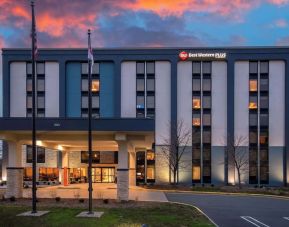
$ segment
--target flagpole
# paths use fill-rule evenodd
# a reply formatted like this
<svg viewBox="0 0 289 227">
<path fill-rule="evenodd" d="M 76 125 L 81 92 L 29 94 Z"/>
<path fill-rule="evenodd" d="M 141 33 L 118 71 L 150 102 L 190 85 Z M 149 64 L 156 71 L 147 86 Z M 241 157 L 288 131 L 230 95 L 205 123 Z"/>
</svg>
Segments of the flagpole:
<svg viewBox="0 0 289 227">
<path fill-rule="evenodd" d="M 92 185 L 92 137 L 91 122 L 91 118 L 92 110 L 91 112 L 92 104 L 91 84 L 91 71 L 92 59 L 88 59 L 88 141 L 89 161 L 88 171 L 89 183 L 89 189 L 88 187 L 89 195 L 89 214 L 92 214 L 92 190 L 93 192 Z M 91 42 L 90 38 L 91 32 L 89 28 L 88 31 L 88 51 L 91 51 Z"/>
<path fill-rule="evenodd" d="M 33 0 L 31 1 L 32 19 L 32 29 L 31 33 L 32 45 L 32 92 L 32 213 L 37 213 L 36 200 L 36 150 L 36 112 L 35 108 L 36 104 L 35 95 L 36 88 L 35 83 L 35 36 L 35 23 L 34 6 L 34 2 Z"/>
</svg>

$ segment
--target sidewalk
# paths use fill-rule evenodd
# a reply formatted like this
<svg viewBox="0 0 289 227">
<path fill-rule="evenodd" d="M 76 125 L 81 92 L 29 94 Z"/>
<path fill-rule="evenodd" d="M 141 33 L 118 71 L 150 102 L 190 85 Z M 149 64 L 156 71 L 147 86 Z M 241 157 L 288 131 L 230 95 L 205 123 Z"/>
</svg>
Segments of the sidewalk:
<svg viewBox="0 0 289 227">
<path fill-rule="evenodd" d="M 65 186 L 60 185 L 56 186 L 50 186 L 42 188 L 37 188 L 37 198 L 53 198 L 57 196 L 63 198 L 77 198 L 77 195 L 79 195 L 79 198 L 88 198 L 88 184 L 71 184 L 73 185 Z M 164 193 L 164 192 L 146 189 L 141 188 L 136 186 L 129 187 L 129 200 L 147 201 L 166 202 L 168 201 Z M 96 199 L 108 198 L 109 199 L 116 199 L 117 190 L 117 185 L 112 183 L 93 183 L 93 198 Z M 31 198 L 31 188 L 23 190 L 23 198 Z"/>
</svg>

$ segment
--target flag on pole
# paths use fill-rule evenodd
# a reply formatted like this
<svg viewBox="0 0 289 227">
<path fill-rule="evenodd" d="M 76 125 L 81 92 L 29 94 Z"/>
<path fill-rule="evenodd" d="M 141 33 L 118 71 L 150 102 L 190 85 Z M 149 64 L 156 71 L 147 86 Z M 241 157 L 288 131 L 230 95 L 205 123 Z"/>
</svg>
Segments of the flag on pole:
<svg viewBox="0 0 289 227">
<path fill-rule="evenodd" d="M 89 35 L 89 40 L 88 55 L 88 59 L 91 63 L 91 73 L 92 71 L 94 62 L 93 53 L 91 46 L 91 42 L 90 37 Z"/>
</svg>

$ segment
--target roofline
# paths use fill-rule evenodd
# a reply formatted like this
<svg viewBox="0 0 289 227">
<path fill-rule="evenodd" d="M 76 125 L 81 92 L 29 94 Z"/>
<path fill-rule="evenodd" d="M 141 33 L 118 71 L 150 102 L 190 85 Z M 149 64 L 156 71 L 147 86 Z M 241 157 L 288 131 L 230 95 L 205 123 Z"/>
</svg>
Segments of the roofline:
<svg viewBox="0 0 289 227">
<path fill-rule="evenodd" d="M 110 48 L 104 47 L 93 47 L 94 50 L 184 50 L 182 49 L 187 50 L 193 49 L 191 50 L 197 49 L 195 50 L 206 49 L 210 50 L 219 49 L 225 49 L 223 50 L 229 49 L 227 50 L 240 49 L 246 50 L 255 49 L 289 49 L 289 46 L 226 46 L 228 47 L 224 46 L 217 47 L 219 46 L 213 47 L 204 46 L 202 47 L 114 47 Z M 88 48 L 85 47 L 81 48 L 38 48 L 38 50 L 49 51 L 47 50 L 51 50 L 76 51 L 80 51 L 85 50 Z M 31 50 L 31 48 L 2 48 L 2 51 L 26 51 Z"/>
</svg>

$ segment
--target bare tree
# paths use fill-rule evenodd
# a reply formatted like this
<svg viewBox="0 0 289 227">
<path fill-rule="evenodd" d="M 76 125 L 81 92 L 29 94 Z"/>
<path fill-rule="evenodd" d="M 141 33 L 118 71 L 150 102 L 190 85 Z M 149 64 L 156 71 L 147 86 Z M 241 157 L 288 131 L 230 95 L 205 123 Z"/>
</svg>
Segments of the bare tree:
<svg viewBox="0 0 289 227">
<path fill-rule="evenodd" d="M 169 167 L 170 176 L 172 175 L 173 177 L 173 184 L 178 184 L 179 182 L 179 174 L 180 170 L 184 169 L 188 166 L 187 161 L 183 159 L 184 154 L 186 153 L 189 145 L 191 141 L 191 133 L 185 126 L 184 122 L 182 121 L 178 121 L 176 126 L 175 127 L 172 123 L 170 126 L 174 132 L 174 136 L 171 137 L 173 138 L 164 138 L 163 140 L 165 145 L 161 147 L 161 154 L 165 164 Z M 170 179 L 170 183 L 172 183 L 171 178 L 171 176 Z"/>
<path fill-rule="evenodd" d="M 247 142 L 248 138 L 245 136 L 235 136 L 235 138 L 233 139 L 229 139 L 227 143 L 227 152 L 228 158 L 227 162 L 228 166 L 236 170 L 237 171 L 238 179 L 238 187 L 240 188 L 242 187 L 241 182 L 241 176 L 248 172 L 249 158 L 248 152 L 244 149 L 240 148 Z"/>
</svg>

